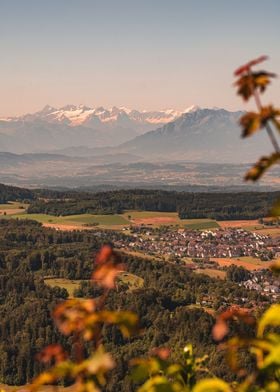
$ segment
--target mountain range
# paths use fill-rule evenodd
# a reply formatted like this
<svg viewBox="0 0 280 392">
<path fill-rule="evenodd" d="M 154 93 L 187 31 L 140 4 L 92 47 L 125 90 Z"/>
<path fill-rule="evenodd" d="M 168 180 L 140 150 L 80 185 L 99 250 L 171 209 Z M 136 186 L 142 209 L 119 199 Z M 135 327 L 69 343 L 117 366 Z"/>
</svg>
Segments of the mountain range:
<svg viewBox="0 0 280 392">
<path fill-rule="evenodd" d="M 77 106 L 69 105 L 56 109 L 48 105 L 40 111 L 33 114 L 28 114 L 18 117 L 0 118 L 0 151 L 16 153 L 36 153 L 41 152 L 55 153 L 71 156 L 97 156 L 106 155 L 120 157 L 129 155 L 131 160 L 135 155 L 135 161 L 143 160 L 151 160 L 168 161 L 180 160 L 221 163 L 226 162 L 251 162 L 271 148 L 265 135 L 260 134 L 245 141 L 241 141 L 238 122 L 242 111 L 231 112 L 224 109 L 204 109 L 192 106 L 183 111 L 173 109 L 156 111 L 142 111 L 125 108 L 116 108 L 106 109 L 102 107 L 92 108 L 82 105 Z"/>
<path fill-rule="evenodd" d="M 239 111 L 232 112 L 224 109 L 206 109 L 193 106 L 183 111 L 172 110 L 152 111 L 140 111 L 123 108 L 104 109 L 100 108 L 93 109 L 83 106 L 69 105 L 59 109 L 48 106 L 36 113 L 0 120 L 0 181 L 12 184 L 23 184 L 29 186 L 41 186 L 48 185 L 57 186 L 62 183 L 66 186 L 84 186 L 90 182 L 107 184 L 126 181 L 142 183 L 214 185 L 219 186 L 234 181 L 235 185 L 242 184 L 242 175 L 245 171 L 237 165 L 247 165 L 272 150 L 265 132 L 260 132 L 248 139 L 241 140 L 239 120 L 243 112 Z M 277 186 L 279 173 L 274 171 L 265 184 Z"/>
<path fill-rule="evenodd" d="M 132 138 L 163 125 L 180 117 L 184 112 L 171 109 L 159 111 L 141 111 L 114 107 L 110 109 L 106 109 L 102 107 L 92 108 L 82 105 L 76 106 L 72 105 L 68 105 L 58 109 L 47 105 L 42 110 L 32 114 L 28 114 L 18 117 L 0 118 L 0 141 L 1 151 L 7 151 L 17 153 L 24 153 L 48 151 L 78 146 L 96 147 L 115 146 Z M 185 110 L 191 110 L 191 108 Z"/>
</svg>

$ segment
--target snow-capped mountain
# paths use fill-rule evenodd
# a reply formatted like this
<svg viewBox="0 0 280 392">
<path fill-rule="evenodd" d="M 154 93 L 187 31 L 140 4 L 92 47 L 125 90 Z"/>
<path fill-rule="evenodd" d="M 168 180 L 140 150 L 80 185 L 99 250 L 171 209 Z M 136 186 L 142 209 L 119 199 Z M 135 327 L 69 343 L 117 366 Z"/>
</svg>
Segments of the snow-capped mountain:
<svg viewBox="0 0 280 392">
<path fill-rule="evenodd" d="M 252 138 L 241 140 L 240 133 L 239 119 L 243 113 L 241 111 L 233 112 L 218 108 L 208 109 L 193 108 L 173 121 L 163 126 L 139 136 L 119 147 L 120 151 L 132 154 L 142 155 L 145 159 L 162 160 L 166 161 L 175 160 L 185 160 L 199 162 L 215 162 L 219 163 L 226 162 L 244 163 L 256 160 L 260 155 L 270 151 L 271 147 L 267 135 L 260 132 Z"/>
<path fill-rule="evenodd" d="M 164 124 L 173 121 L 184 113 L 193 110 L 196 106 L 192 106 L 183 111 L 171 109 L 155 111 L 129 109 L 125 107 L 114 107 L 107 109 L 103 107 L 91 108 L 84 105 L 74 106 L 76 105 L 67 105 L 58 109 L 50 106 L 46 105 L 42 110 L 32 114 L 27 114 L 23 116 L 15 118 L 12 117 L 1 119 L 0 120 L 9 121 L 22 120 L 29 121 L 40 120 L 52 123 L 63 123 L 72 126 L 95 124 L 112 124 L 118 122 L 134 122 L 138 124 L 149 124 L 153 125 Z"/>
<path fill-rule="evenodd" d="M 28 114 L 18 117 L 0 118 L 0 150 L 18 153 L 25 153 L 43 151 L 49 151 L 81 146 L 86 146 L 92 148 L 108 146 L 114 146 L 134 138 L 134 137 L 173 121 L 181 116 L 183 112 L 195 110 L 192 106 L 185 111 L 173 110 L 174 109 L 155 111 L 141 111 L 123 107 L 119 108 L 115 107 L 108 109 L 102 107 L 92 108 L 82 105 L 77 106 L 73 105 L 68 105 L 58 109 L 47 105 L 42 110 L 32 114 Z"/>
</svg>

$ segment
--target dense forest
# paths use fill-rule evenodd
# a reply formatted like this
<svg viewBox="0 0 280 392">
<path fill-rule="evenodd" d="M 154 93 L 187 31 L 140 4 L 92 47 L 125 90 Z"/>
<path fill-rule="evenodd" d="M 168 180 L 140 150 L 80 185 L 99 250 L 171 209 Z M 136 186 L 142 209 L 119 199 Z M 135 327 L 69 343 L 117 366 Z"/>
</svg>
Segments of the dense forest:
<svg viewBox="0 0 280 392">
<path fill-rule="evenodd" d="M 22 201 L 26 200 L 27 201 L 33 200 L 37 197 L 33 191 L 23 188 L 8 186 L 0 183 L 0 203 L 6 203 L 9 201 Z"/>
<path fill-rule="evenodd" d="M 117 191 L 103 192 L 94 194 L 82 193 L 72 194 L 67 197 L 64 193 L 63 198 L 49 199 L 38 199 L 32 202 L 28 210 L 29 213 L 44 213 L 52 215 L 67 215 L 88 213 L 97 214 L 108 214 L 121 213 L 127 210 L 162 211 L 163 212 L 178 212 L 180 218 L 209 218 L 222 220 L 235 219 L 255 219 L 263 217 L 267 215 L 274 202 L 279 198 L 280 192 L 258 192 L 254 193 L 250 192 L 238 193 L 201 193 L 173 192 L 154 190 L 123 190 Z"/>
<path fill-rule="evenodd" d="M 93 266 L 94 255 L 103 243 L 114 240 L 114 235 L 124 235 L 104 231 L 101 236 L 93 231 L 77 232 L 62 232 L 45 228 L 33 221 L 0 220 L 0 329 L 0 382 L 12 384 L 24 384 L 40 371 L 42 366 L 35 359 L 35 355 L 46 345 L 58 341 L 71 351 L 73 344 L 71 338 L 61 338 L 51 320 L 51 310 L 57 302 L 67 297 L 67 290 L 57 287 L 51 288 L 44 283 L 44 277 L 54 276 L 82 280 L 80 287 L 76 292 L 77 297 L 95 297 L 99 295 L 99 288 L 91 285 L 89 280 Z M 216 375 L 231 377 L 222 353 L 217 350 L 210 332 L 214 322 L 213 316 L 197 304 L 206 296 L 211 296 L 216 310 L 221 309 L 228 303 L 242 304 L 246 300 L 246 306 L 257 302 L 266 306 L 264 299 L 256 292 L 247 290 L 230 281 L 222 281 L 192 272 L 184 266 L 158 261 L 152 261 L 122 254 L 128 272 L 143 279 L 143 287 L 133 288 L 120 280 L 115 291 L 112 291 L 108 299 L 107 306 L 112 309 L 131 309 L 140 315 L 142 334 L 127 340 L 123 338 L 115 327 L 108 327 L 104 332 L 104 343 L 116 358 L 117 366 L 112 372 L 106 391 L 134 391 L 132 383 L 128 375 L 128 359 L 140 355 L 146 355 L 153 347 L 164 346 L 181 349 L 186 342 L 192 342 L 198 354 L 211 353 L 210 368 Z"/>
<path fill-rule="evenodd" d="M 30 190 L 22 188 L 12 187 L 0 184 L 0 202 L 5 203 L 9 201 L 26 201 L 31 202 L 27 213 L 44 213 L 57 216 L 62 216 L 87 213 L 98 214 L 117 214 L 129 210 L 157 211 L 166 212 L 177 212 L 181 219 L 206 218 L 222 220 L 239 219 L 257 219 L 266 216 L 276 200 L 280 198 L 280 192 L 252 192 L 230 193 L 199 193 L 153 190 L 134 189 L 130 190 L 119 190 L 104 192 L 93 193 L 89 192 L 82 192 L 71 190 L 62 192 L 42 189 Z"/>
</svg>

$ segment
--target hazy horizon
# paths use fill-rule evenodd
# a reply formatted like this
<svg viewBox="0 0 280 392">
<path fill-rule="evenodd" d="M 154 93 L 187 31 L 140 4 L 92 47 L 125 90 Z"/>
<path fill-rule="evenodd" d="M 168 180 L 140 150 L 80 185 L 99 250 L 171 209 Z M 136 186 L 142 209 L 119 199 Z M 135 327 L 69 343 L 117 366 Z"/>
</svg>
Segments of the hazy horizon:
<svg viewBox="0 0 280 392">
<path fill-rule="evenodd" d="M 233 70 L 242 63 L 261 54 L 267 54 L 271 60 L 264 66 L 276 72 L 280 70 L 280 54 L 278 49 L 280 1 L 269 0 L 265 3 L 259 0 L 227 2 L 216 0 L 206 3 L 201 0 L 176 0 L 171 3 L 165 0 L 144 1 L 82 0 L 78 2 L 70 0 L 40 2 L 33 0 L 11 0 L 0 4 L 1 19 L 0 30 L 1 38 L 0 45 L 2 57 L 0 116 L 11 116 L 38 111 L 47 104 L 58 108 L 70 103 L 104 107 L 125 106 L 139 109 L 156 110 L 166 108 L 183 109 L 193 104 L 205 107 L 224 107 L 230 110 L 240 109 L 243 103 L 236 97 L 233 87 Z M 279 84 L 277 79 L 266 97 L 266 101 L 277 101 Z M 265 15 L 268 6 L 270 16 L 269 20 Z"/>
</svg>

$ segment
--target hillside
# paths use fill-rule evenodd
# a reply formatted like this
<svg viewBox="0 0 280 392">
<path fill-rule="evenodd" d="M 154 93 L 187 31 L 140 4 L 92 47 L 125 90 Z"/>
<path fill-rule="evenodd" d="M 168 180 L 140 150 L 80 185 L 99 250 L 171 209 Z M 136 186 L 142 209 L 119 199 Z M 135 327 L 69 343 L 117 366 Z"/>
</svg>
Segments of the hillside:
<svg viewBox="0 0 280 392">
<path fill-rule="evenodd" d="M 52 323 L 50 314 L 55 304 L 62 299 L 68 297 L 65 288 L 51 287 L 45 277 L 51 277 L 67 279 L 69 284 L 83 280 L 75 295 L 82 297 L 97 297 L 100 293 L 100 288 L 89 284 L 92 268 L 92 258 L 102 243 L 108 241 L 115 242 L 123 234 L 103 232 L 102 238 L 97 238 L 94 232 L 61 232 L 43 228 L 37 222 L 25 221 L 0 220 L 0 261 L 1 282 L 0 289 L 0 352 L 1 356 L 0 373 L 1 382 L 13 385 L 22 385 L 31 380 L 44 367 L 34 357 L 45 345 L 55 342 L 60 343 L 70 352 L 73 347 L 73 337 L 61 337 Z M 183 348 L 187 341 L 195 345 L 197 354 L 211 354 L 210 370 L 220 376 L 232 377 L 222 353 L 218 349 L 211 336 L 211 330 L 215 319 L 199 303 L 208 296 L 217 309 L 225 303 L 234 303 L 239 304 L 242 298 L 246 298 L 247 306 L 261 300 L 260 294 L 254 291 L 250 291 L 229 281 L 224 281 L 193 273 L 184 266 L 136 257 L 123 255 L 129 273 L 143 283 L 138 287 L 131 287 L 130 282 L 120 277 L 117 291 L 112 291 L 107 300 L 107 309 L 131 309 L 140 315 L 142 334 L 129 340 L 122 338 L 114 326 L 104 329 L 104 344 L 116 359 L 117 365 L 110 377 L 106 391 L 134 391 L 129 376 L 128 360 L 133 357 L 145 355 L 154 347 L 162 346 Z M 164 322 L 165 327 L 163 332 L 162 326 Z M 129 383 L 130 389 L 125 388 Z"/>
<path fill-rule="evenodd" d="M 226 163 L 241 163 L 250 162 L 270 149 L 269 143 L 263 135 L 259 135 L 251 140 L 241 141 L 240 133 L 239 119 L 243 112 L 232 112 L 222 109 L 199 109 L 199 108 L 183 115 L 174 121 L 123 144 L 119 149 L 134 154 L 140 154 L 147 159 L 160 160 L 164 161 L 181 160 L 185 160 L 197 162 Z"/>
</svg>

